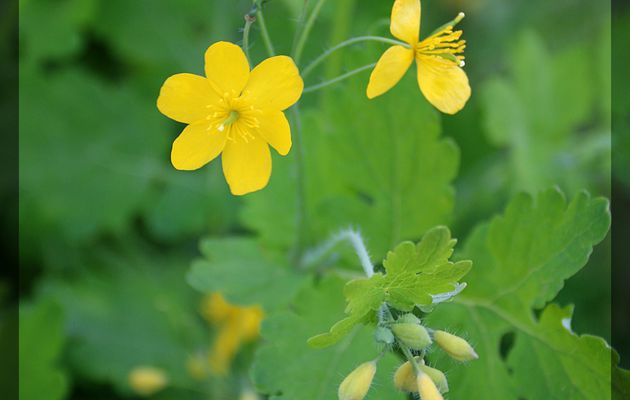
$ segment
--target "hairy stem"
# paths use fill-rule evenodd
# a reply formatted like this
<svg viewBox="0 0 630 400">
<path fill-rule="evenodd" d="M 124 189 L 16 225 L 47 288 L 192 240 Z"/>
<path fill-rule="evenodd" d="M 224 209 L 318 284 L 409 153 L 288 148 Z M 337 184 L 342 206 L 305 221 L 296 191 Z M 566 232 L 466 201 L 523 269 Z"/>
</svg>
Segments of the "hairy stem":
<svg viewBox="0 0 630 400">
<path fill-rule="evenodd" d="M 326 0 L 318 0 L 314 7 L 305 24 L 303 28 L 300 32 L 297 38 L 293 52 L 293 56 L 295 63 L 299 65 L 299 62 L 306 42 L 312 28 Z M 305 4 L 306 7 L 306 1 Z"/>
<path fill-rule="evenodd" d="M 326 59 L 337 51 L 345 47 L 358 43 L 369 41 L 374 41 L 386 43 L 396 45 L 400 45 L 408 48 L 409 46 L 407 43 L 396 40 L 378 36 L 360 36 L 358 37 L 350 38 L 336 45 L 325 51 L 303 69 L 302 76 L 304 78 L 308 75 L 320 64 Z"/>
<path fill-rule="evenodd" d="M 268 31 L 267 28 L 263 13 L 262 6 L 261 2 L 257 2 L 257 6 L 256 17 L 259 23 L 262 38 L 267 52 L 270 57 L 275 55 L 275 50 Z"/>
<path fill-rule="evenodd" d="M 374 268 L 360 232 L 351 228 L 343 230 L 329 238 L 329 239 L 318 247 L 306 253 L 302 259 L 301 265 L 306 268 L 315 263 L 334 248 L 338 244 L 343 241 L 348 241 L 352 246 L 358 258 L 366 276 L 371 277 L 374 273 Z"/>
<path fill-rule="evenodd" d="M 336 83 L 346 79 L 363 71 L 369 69 L 373 68 L 377 63 L 373 63 L 371 64 L 365 65 L 356 69 L 350 71 L 344 74 L 332 79 L 322 82 L 321 83 L 304 88 L 303 93 L 308 93 L 313 92 Z"/>
<path fill-rule="evenodd" d="M 296 197 L 296 239 L 293 257 L 295 266 L 299 266 L 302 255 L 303 248 L 305 240 L 305 234 L 307 230 L 306 210 L 305 199 L 305 190 L 304 157 L 302 137 L 302 129 L 299 109 L 299 105 L 295 104 L 291 109 L 294 125 L 294 140 L 296 155 L 296 177 L 297 181 L 296 190 L 297 188 Z"/>
<path fill-rule="evenodd" d="M 245 21 L 245 25 L 243 29 L 243 48 L 245 52 L 247 58 L 251 66 L 251 59 L 249 49 L 249 36 L 252 24 L 253 24 L 256 19 L 255 17 L 248 13 L 244 17 Z"/>
</svg>

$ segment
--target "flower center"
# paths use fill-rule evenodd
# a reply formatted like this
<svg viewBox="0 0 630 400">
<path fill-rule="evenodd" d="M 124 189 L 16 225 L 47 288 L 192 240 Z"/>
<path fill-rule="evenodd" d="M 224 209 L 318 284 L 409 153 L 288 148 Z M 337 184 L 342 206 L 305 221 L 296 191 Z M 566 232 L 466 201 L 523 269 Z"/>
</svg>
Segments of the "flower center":
<svg viewBox="0 0 630 400">
<path fill-rule="evenodd" d="M 258 118 L 262 112 L 246 101 L 243 97 L 233 93 L 225 93 L 217 103 L 207 105 L 209 112 L 206 118 L 209 122 L 207 130 L 211 131 L 225 132 L 227 139 L 233 141 L 242 140 L 246 143 L 255 138 L 257 128 L 260 126 Z"/>
<path fill-rule="evenodd" d="M 464 14 L 460 13 L 455 19 L 439 28 L 427 38 L 420 42 L 415 46 L 416 56 L 437 56 L 453 62 L 460 66 L 464 66 L 464 56 L 462 54 L 466 46 L 466 40 L 459 40 L 463 32 L 461 30 L 453 31 L 454 26 L 463 19 Z"/>
<path fill-rule="evenodd" d="M 237 121 L 239 117 L 239 115 L 238 111 L 234 110 L 230 111 L 228 116 L 217 128 L 220 132 L 224 131 L 226 126 L 228 126 L 228 127 L 233 123 Z"/>
</svg>

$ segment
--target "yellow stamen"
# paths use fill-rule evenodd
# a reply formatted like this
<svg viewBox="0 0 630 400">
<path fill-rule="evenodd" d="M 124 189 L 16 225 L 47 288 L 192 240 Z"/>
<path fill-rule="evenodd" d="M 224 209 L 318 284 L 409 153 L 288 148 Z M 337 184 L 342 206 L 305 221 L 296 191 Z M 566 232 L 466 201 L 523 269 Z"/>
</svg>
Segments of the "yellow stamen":
<svg viewBox="0 0 630 400">
<path fill-rule="evenodd" d="M 222 132 L 224 131 L 226 126 L 229 126 L 234 123 L 238 119 L 240 115 L 237 111 L 233 110 L 231 110 L 227 118 L 217 127 L 218 130 Z"/>
</svg>

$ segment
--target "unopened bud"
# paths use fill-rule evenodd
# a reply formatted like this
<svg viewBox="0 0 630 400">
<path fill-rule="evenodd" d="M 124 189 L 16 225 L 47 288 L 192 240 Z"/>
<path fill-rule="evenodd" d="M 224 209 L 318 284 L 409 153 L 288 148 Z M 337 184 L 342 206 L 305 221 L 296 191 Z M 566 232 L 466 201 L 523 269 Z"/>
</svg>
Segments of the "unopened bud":
<svg viewBox="0 0 630 400">
<path fill-rule="evenodd" d="M 392 330 L 396 337 L 405 345 L 414 350 L 421 350 L 431 344 L 432 342 L 428 332 L 423 326 L 413 323 L 397 323 L 392 325 Z"/>
<path fill-rule="evenodd" d="M 338 394 L 339 400 L 362 400 L 367 394 L 376 371 L 376 361 L 369 361 L 371 362 L 366 362 L 360 365 L 347 376 L 339 386 Z"/>
<path fill-rule="evenodd" d="M 443 400 L 443 398 L 435 384 L 431 378 L 426 373 L 420 373 L 417 378 L 417 386 L 420 397 L 421 400 Z"/>
<path fill-rule="evenodd" d="M 479 358 L 477 354 L 467 341 L 455 335 L 442 331 L 435 331 L 433 337 L 437 345 L 443 349 L 451 358 L 463 362 L 473 360 Z"/>
<path fill-rule="evenodd" d="M 396 322 L 399 323 L 408 323 L 419 324 L 421 323 L 420 319 L 410 312 L 399 317 Z"/>
<path fill-rule="evenodd" d="M 376 328 L 375 333 L 375 339 L 377 342 L 389 345 L 393 344 L 395 339 L 393 334 L 390 329 L 380 326 Z"/>
<path fill-rule="evenodd" d="M 134 368 L 129 374 L 128 378 L 129 384 L 136 393 L 142 396 L 149 396 L 161 390 L 167 385 L 168 381 L 166 374 L 163 370 L 157 368 L 146 366 Z"/>
<path fill-rule="evenodd" d="M 395 373 L 394 378 L 394 383 L 396 388 L 402 391 L 411 392 L 418 392 L 417 377 L 412 364 L 408 361 L 400 366 Z M 439 370 L 425 365 L 423 360 L 419 357 L 415 357 L 421 371 L 430 377 L 438 388 L 441 393 L 444 393 L 448 391 L 448 384 L 445 375 Z"/>
</svg>

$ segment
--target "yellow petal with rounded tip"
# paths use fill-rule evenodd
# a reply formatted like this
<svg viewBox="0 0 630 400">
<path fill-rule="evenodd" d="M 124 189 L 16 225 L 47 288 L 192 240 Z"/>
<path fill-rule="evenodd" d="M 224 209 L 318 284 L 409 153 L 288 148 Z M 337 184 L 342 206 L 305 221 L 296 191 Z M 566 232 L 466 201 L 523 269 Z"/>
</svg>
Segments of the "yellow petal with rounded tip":
<svg viewBox="0 0 630 400">
<path fill-rule="evenodd" d="M 417 78 L 420 89 L 429 102 L 435 106 L 438 110 L 448 114 L 454 114 L 462 109 L 471 95 L 471 91 L 466 73 L 458 66 L 451 61 L 435 56 L 424 56 L 417 59 Z"/>
<path fill-rule="evenodd" d="M 304 86 L 303 81 L 299 74 L 299 70 L 291 58 L 286 56 L 275 56 L 267 59 L 260 63 L 251 71 L 250 78 L 243 94 L 245 98 L 252 102 L 256 107 L 271 110 L 284 110 L 294 104 L 300 98 Z"/>
<path fill-rule="evenodd" d="M 205 121 L 193 124 L 186 127 L 173 143 L 171 154 L 171 160 L 174 167 L 179 170 L 195 170 L 203 166 L 218 156 L 224 148 L 226 141 L 226 133 L 216 130 L 218 129 L 207 130 L 209 124 Z"/>
<path fill-rule="evenodd" d="M 219 98 L 208 80 L 201 76 L 185 73 L 174 75 L 168 78 L 161 87 L 157 102 L 157 106 L 160 112 L 168 117 L 177 121 L 190 124 L 204 119 L 208 113 L 207 105 L 217 102 Z"/>
<path fill-rule="evenodd" d="M 279 111 L 265 111 L 259 119 L 260 125 L 258 131 L 265 141 L 266 140 L 280 155 L 284 155 L 288 154 L 292 144 L 290 128 L 289 124 L 283 112 Z"/>
<path fill-rule="evenodd" d="M 256 137 L 246 142 L 239 138 L 235 141 L 228 142 L 224 150 L 222 157 L 223 172 L 233 195 L 242 195 L 262 189 L 267 185 L 270 177 L 272 168 L 270 151 L 266 142 L 260 138 Z"/>
<path fill-rule="evenodd" d="M 218 42 L 211 45 L 205 52 L 205 74 L 212 82 L 221 95 L 224 93 L 232 93 L 236 96 L 240 95 L 249 78 L 250 67 L 246 57 L 242 49 L 238 46 L 232 43 L 226 42 Z"/>
<path fill-rule="evenodd" d="M 384 93 L 393 87 L 402 78 L 412 62 L 414 57 L 414 51 L 399 45 L 391 47 L 385 51 L 377 63 L 370 76 L 367 88 L 367 97 L 371 99 Z"/>
<path fill-rule="evenodd" d="M 418 42 L 419 37 L 421 13 L 421 5 L 420 0 L 396 0 L 392 8 L 390 27 L 391 34 L 399 39 L 408 43 L 413 46 Z"/>
</svg>

